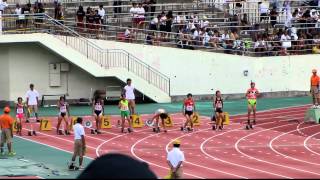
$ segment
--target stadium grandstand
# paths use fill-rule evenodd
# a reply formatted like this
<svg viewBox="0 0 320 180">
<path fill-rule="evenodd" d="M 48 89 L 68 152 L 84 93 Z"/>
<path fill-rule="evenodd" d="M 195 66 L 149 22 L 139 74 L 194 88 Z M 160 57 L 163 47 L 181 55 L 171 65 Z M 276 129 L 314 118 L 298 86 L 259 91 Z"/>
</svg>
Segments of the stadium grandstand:
<svg viewBox="0 0 320 180">
<path fill-rule="evenodd" d="M 320 146 L 319 142 L 320 106 L 320 79 L 316 72 L 320 69 L 320 0 L 0 0 L 0 126 L 1 130 L 0 157 L 0 178 L 54 179 L 59 178 L 158 178 L 163 179 L 198 178 L 237 178 L 241 179 L 268 178 L 319 178 Z"/>
</svg>

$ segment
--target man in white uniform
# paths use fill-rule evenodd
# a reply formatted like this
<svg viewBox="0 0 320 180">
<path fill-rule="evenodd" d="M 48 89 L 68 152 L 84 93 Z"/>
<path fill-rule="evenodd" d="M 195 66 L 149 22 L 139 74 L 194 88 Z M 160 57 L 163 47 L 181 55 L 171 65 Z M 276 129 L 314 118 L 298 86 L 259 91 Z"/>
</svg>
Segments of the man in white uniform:
<svg viewBox="0 0 320 180">
<path fill-rule="evenodd" d="M 123 90 L 125 94 L 126 99 L 129 101 L 129 107 L 130 115 L 136 114 L 135 113 L 135 101 L 134 86 L 131 84 L 132 80 L 131 79 L 127 79 L 127 84 L 124 88 Z"/>
<path fill-rule="evenodd" d="M 4 14 L 4 9 L 9 6 L 8 5 L 6 2 L 8 0 L 0 0 L 0 36 L 2 33 L 2 14 Z"/>
<path fill-rule="evenodd" d="M 175 140 L 173 143 L 173 148 L 169 153 L 168 151 L 167 158 L 167 162 L 170 168 L 170 173 L 171 179 L 181 179 L 183 174 L 182 168 L 182 164 L 185 159 L 184 154 L 180 149 L 180 140 Z"/>
<path fill-rule="evenodd" d="M 30 84 L 30 90 L 27 91 L 26 96 L 26 102 L 28 106 L 27 117 L 26 121 L 27 123 L 29 122 L 30 114 L 33 110 L 34 111 L 36 118 L 37 122 L 40 122 L 38 115 L 38 103 L 39 95 L 38 91 L 34 89 L 34 85 L 32 84 Z"/>
<path fill-rule="evenodd" d="M 70 165 L 69 166 L 69 170 L 78 170 L 78 169 L 82 170 L 84 169 L 83 164 L 83 157 L 85 154 L 86 150 L 85 133 L 84 128 L 82 124 L 83 119 L 79 117 L 78 117 L 76 121 L 76 123 L 73 127 L 74 135 L 74 152 L 72 157 L 72 161 Z M 75 166 L 75 161 L 77 156 L 79 156 L 79 167 Z"/>
</svg>

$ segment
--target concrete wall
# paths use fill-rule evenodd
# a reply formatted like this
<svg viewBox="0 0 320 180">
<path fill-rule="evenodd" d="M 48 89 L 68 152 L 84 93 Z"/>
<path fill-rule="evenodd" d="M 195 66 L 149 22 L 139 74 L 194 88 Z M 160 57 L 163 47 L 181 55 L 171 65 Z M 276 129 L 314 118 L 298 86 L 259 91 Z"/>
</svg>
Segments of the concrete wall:
<svg viewBox="0 0 320 180">
<path fill-rule="evenodd" d="M 61 72 L 61 81 L 62 83 L 60 87 L 49 87 L 49 63 L 58 63 L 67 62 L 61 57 L 53 53 L 39 44 L 37 43 L 13 43 L 11 44 L 0 44 L 0 64 L 1 62 L 0 71 L 0 99 L 14 101 L 20 96 L 24 97 L 30 83 L 34 83 L 37 90 L 39 91 L 40 95 L 47 94 L 69 94 L 68 99 L 90 98 L 91 88 L 94 90 L 99 89 L 105 90 L 107 86 L 122 86 L 121 82 L 114 78 L 96 78 L 74 65 L 70 65 L 70 72 Z"/>
<path fill-rule="evenodd" d="M 171 78 L 171 91 L 173 96 L 177 96 L 186 95 L 188 92 L 199 95 L 205 95 L 214 93 L 219 88 L 224 94 L 233 94 L 244 93 L 247 89 L 251 80 L 256 82 L 261 92 L 309 91 L 309 79 L 311 75 L 311 69 L 316 68 L 320 71 L 320 55 L 284 56 L 280 57 L 266 57 L 258 58 L 242 56 L 214 53 L 195 50 L 187 50 L 172 48 L 133 44 L 108 41 L 98 40 L 92 40 L 100 46 L 107 49 L 123 49 L 135 55 L 148 64 L 158 69 L 158 70 Z M 248 76 L 244 76 L 243 72 L 248 69 Z"/>
</svg>

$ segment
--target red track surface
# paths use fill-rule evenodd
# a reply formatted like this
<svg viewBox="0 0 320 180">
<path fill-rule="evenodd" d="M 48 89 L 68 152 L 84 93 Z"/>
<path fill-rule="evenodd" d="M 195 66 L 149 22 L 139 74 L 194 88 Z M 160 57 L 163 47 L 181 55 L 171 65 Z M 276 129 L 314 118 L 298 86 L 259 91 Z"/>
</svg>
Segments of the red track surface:
<svg viewBox="0 0 320 180">
<path fill-rule="evenodd" d="M 246 115 L 239 115 L 231 117 L 231 124 L 222 131 L 212 131 L 208 117 L 202 117 L 202 121 L 201 126 L 196 127 L 194 132 L 190 133 L 184 133 L 179 130 L 183 117 L 179 114 L 173 114 L 172 117 L 176 125 L 170 129 L 168 133 L 153 133 L 151 129 L 147 127 L 135 129 L 135 132 L 131 134 L 126 133 L 122 134 L 119 129 L 115 127 L 105 130 L 103 134 L 99 135 L 91 135 L 87 129 L 87 141 L 88 151 L 87 156 L 91 159 L 108 152 L 118 152 L 126 154 L 147 162 L 160 178 L 168 174 L 168 167 L 166 163 L 166 151 L 171 148 L 171 142 L 178 137 L 182 142 L 181 148 L 185 154 L 186 160 L 184 164 L 184 172 L 185 178 L 320 178 L 320 144 L 318 138 L 320 138 L 319 125 L 303 123 L 304 114 L 309 106 L 298 107 L 286 108 L 261 112 L 257 113 L 257 124 L 253 130 L 244 130 L 244 126 L 241 122 L 246 120 Z M 55 129 L 50 132 L 38 132 L 38 136 L 23 136 L 23 138 L 40 143 L 69 152 L 73 151 L 73 136 L 56 136 Z M 119 116 L 112 116 L 112 123 L 115 124 Z M 142 115 L 143 120 L 152 115 Z M 54 124 L 56 124 L 56 118 L 53 118 Z M 301 122 L 294 122 L 289 120 L 297 120 Z"/>
</svg>

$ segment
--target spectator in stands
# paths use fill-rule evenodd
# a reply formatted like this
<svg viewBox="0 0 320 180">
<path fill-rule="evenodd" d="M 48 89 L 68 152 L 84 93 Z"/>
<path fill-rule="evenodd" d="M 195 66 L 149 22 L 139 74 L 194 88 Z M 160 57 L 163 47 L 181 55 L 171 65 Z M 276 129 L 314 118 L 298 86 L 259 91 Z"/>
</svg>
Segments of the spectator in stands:
<svg viewBox="0 0 320 180">
<path fill-rule="evenodd" d="M 83 32 L 84 31 L 83 27 L 84 29 L 84 25 L 83 23 L 85 15 L 86 15 L 84 9 L 83 11 L 83 7 L 80 5 L 77 11 L 76 15 L 77 19 L 76 17 L 77 27 L 79 28 L 79 32 Z"/>
<path fill-rule="evenodd" d="M 114 16 L 115 18 L 117 14 L 122 12 L 122 7 L 121 9 L 122 1 L 120 0 L 114 0 L 113 5 L 114 7 L 115 5 L 114 10 Z"/>
<path fill-rule="evenodd" d="M 290 27 L 291 25 L 292 18 L 291 7 L 291 1 L 289 0 L 285 0 L 283 4 L 283 8 L 282 12 L 284 12 L 285 10 L 286 16 L 285 25 L 286 27 Z"/>
<path fill-rule="evenodd" d="M 90 13 L 88 17 L 87 16 L 88 25 L 87 23 L 88 26 L 88 30 L 90 34 L 91 32 L 91 35 L 94 31 L 94 25 L 95 19 L 95 15 L 93 10 L 90 10 Z"/>
<path fill-rule="evenodd" d="M 37 6 L 34 7 L 36 7 L 34 11 L 34 13 L 39 14 L 44 14 L 45 12 L 45 10 L 42 3 L 37 3 Z M 39 28 L 40 28 L 40 27 L 43 22 L 43 15 L 39 15 L 35 17 L 37 17 L 35 20 L 35 26 Z"/>
<path fill-rule="evenodd" d="M 86 27 L 89 31 L 90 27 L 89 20 L 90 18 L 90 14 L 92 10 L 90 6 L 88 6 L 86 10 Z"/>
<path fill-rule="evenodd" d="M 287 51 L 288 48 L 291 48 L 291 38 L 288 34 L 288 32 L 286 29 L 282 34 L 280 38 L 282 48 L 281 53 L 283 55 L 289 55 L 289 53 Z"/>
<path fill-rule="evenodd" d="M 105 8 L 104 10 L 102 3 L 100 6 L 99 4 L 98 14 L 100 17 L 100 24 L 103 25 L 105 24 L 104 17 L 105 19 L 105 13 L 106 15 Z"/>
<path fill-rule="evenodd" d="M 136 28 L 139 22 L 137 21 L 139 20 L 138 15 L 138 9 L 136 3 L 132 3 L 132 7 L 131 7 L 129 12 L 130 12 L 132 16 L 132 20 L 133 26 L 134 27 Z"/>
<path fill-rule="evenodd" d="M 198 29 L 193 29 L 192 31 L 191 29 L 192 39 L 192 45 L 197 45 L 200 40 L 199 31 Z"/>
<path fill-rule="evenodd" d="M 223 4 L 224 14 L 224 18 L 228 18 L 229 14 L 229 9 L 230 9 L 228 0 L 223 0 Z"/>
<path fill-rule="evenodd" d="M 26 4 L 22 10 L 22 15 L 23 13 L 25 17 L 24 22 L 25 28 L 29 27 L 28 26 L 28 22 L 29 20 L 28 19 L 28 15 L 32 13 L 31 10 L 31 4 L 29 3 L 27 4 Z"/>
<path fill-rule="evenodd" d="M 209 43 L 211 38 L 209 34 L 209 29 L 206 29 L 205 33 L 204 33 L 202 41 L 202 45 L 206 47 L 209 47 L 211 45 Z"/>
<path fill-rule="evenodd" d="M 133 40 L 133 36 L 131 30 L 132 30 L 132 26 L 128 26 L 128 27 L 125 31 L 124 35 L 125 37 L 125 41 L 130 42 L 130 44 Z"/>
<path fill-rule="evenodd" d="M 156 0 L 150 0 L 150 12 L 151 12 L 150 16 L 153 17 L 154 15 L 154 11 L 155 13 L 156 8 L 155 4 L 157 4 Z"/>
<path fill-rule="evenodd" d="M 172 11 L 168 11 L 168 13 L 166 15 L 166 32 L 168 32 L 168 39 L 169 37 L 170 39 L 170 34 L 169 33 L 173 32 L 172 31 L 172 25 L 174 17 L 173 16 L 173 12 Z"/>
<path fill-rule="evenodd" d="M 206 29 L 208 27 L 210 23 L 207 19 L 207 16 L 203 16 L 203 19 L 200 20 L 200 28 Z"/>
<path fill-rule="evenodd" d="M 101 23 L 102 19 L 100 15 L 98 10 L 95 10 L 94 17 L 94 30 L 95 28 L 97 38 L 98 38 L 101 31 L 100 32 L 101 28 L 102 22 Z"/>
<path fill-rule="evenodd" d="M 64 16 L 63 9 L 61 4 L 58 4 L 56 18 L 57 19 L 59 23 L 64 24 Z"/>
<path fill-rule="evenodd" d="M 260 21 L 261 23 L 262 21 L 263 20 L 268 20 L 268 10 L 269 8 L 267 4 L 263 2 L 259 2 L 258 4 L 259 4 Z"/>
<path fill-rule="evenodd" d="M 254 51 L 256 52 L 256 56 L 263 56 L 263 51 L 264 53 L 267 49 L 267 48 L 266 44 L 261 35 L 258 35 L 258 38 L 254 45 Z"/>
<path fill-rule="evenodd" d="M 138 18 L 137 26 L 138 28 L 142 28 L 144 24 L 145 18 L 145 10 L 142 5 L 142 3 L 139 3 L 137 10 Z"/>
<path fill-rule="evenodd" d="M 18 2 L 16 5 L 15 14 L 17 15 L 18 19 L 16 21 L 16 28 L 22 28 L 23 24 L 23 20 L 21 18 L 22 13 L 22 9 L 19 4 Z"/>
<path fill-rule="evenodd" d="M 162 33 L 161 34 L 161 38 L 164 38 L 165 34 L 162 32 L 166 32 L 166 22 L 167 18 L 164 12 L 162 12 L 161 15 L 160 22 L 159 20 L 160 26 L 160 30 Z"/>
<path fill-rule="evenodd" d="M 147 14 L 149 11 L 150 4 L 150 0 L 144 0 L 142 4 L 142 8 L 143 7 L 146 14 L 144 15 L 147 16 L 149 15 Z"/>
<path fill-rule="evenodd" d="M 274 6 L 272 10 L 270 12 L 270 22 L 273 29 L 275 26 L 276 23 L 277 25 L 277 19 L 278 15 L 277 8 Z"/>
<path fill-rule="evenodd" d="M 151 30 L 157 31 L 158 29 L 159 19 L 160 21 L 161 15 L 157 15 L 159 16 L 153 18 L 150 23 L 149 28 Z"/>
</svg>

